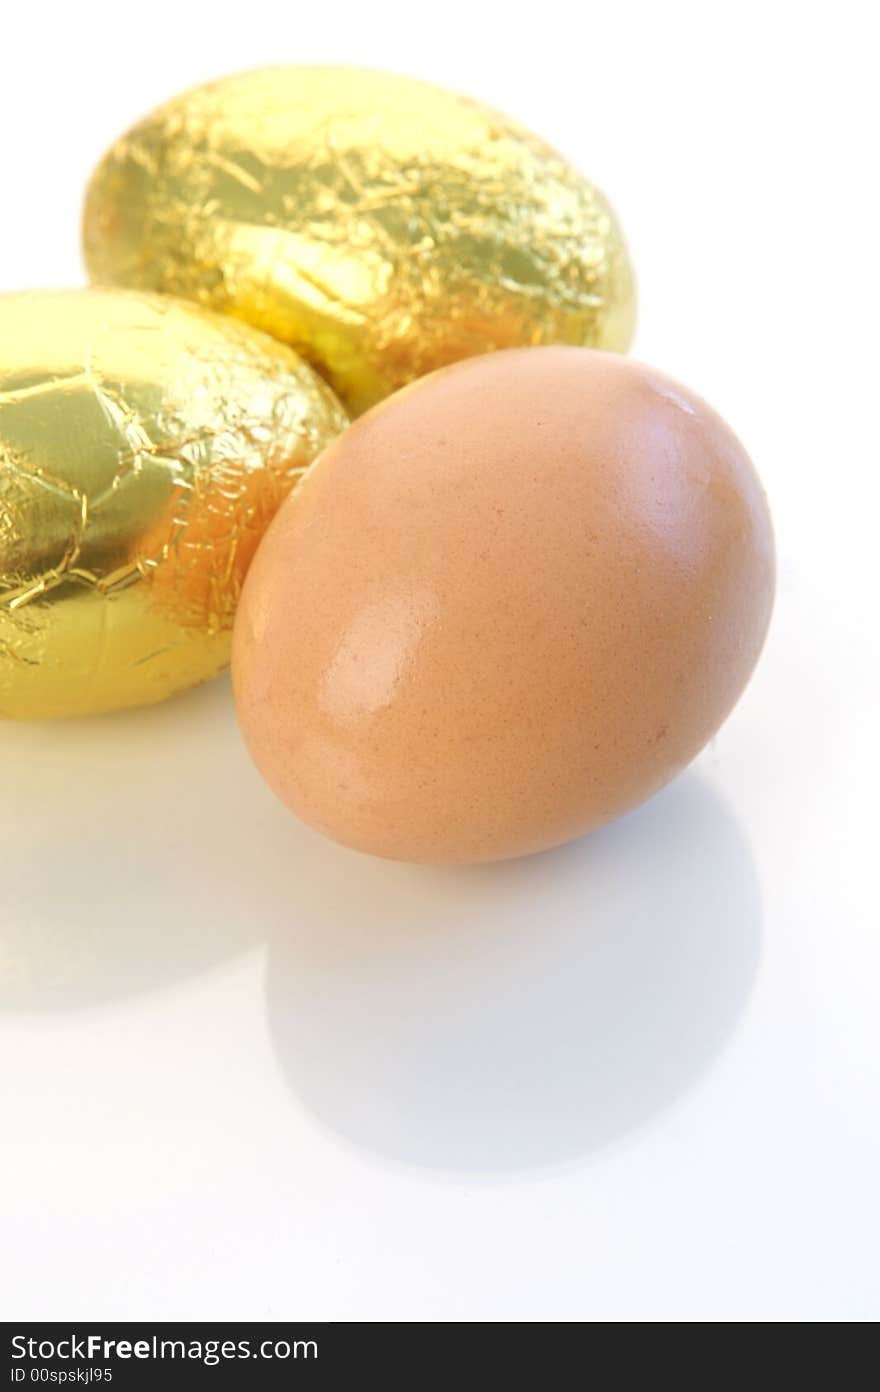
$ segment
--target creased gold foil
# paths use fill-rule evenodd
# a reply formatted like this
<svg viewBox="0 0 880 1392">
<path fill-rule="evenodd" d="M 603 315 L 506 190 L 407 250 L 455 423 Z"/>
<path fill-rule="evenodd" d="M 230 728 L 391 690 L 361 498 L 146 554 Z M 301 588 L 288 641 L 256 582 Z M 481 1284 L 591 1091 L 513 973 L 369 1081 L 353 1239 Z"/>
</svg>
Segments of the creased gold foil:
<svg viewBox="0 0 880 1392">
<path fill-rule="evenodd" d="M 356 413 L 405 383 L 451 361 L 495 349 L 556 342 L 626 350 L 635 320 L 633 278 L 618 223 L 603 196 L 553 149 L 509 119 L 463 97 L 414 80 L 356 69 L 283 67 L 228 77 L 179 96 L 142 121 L 112 147 L 91 180 L 84 218 L 85 255 L 93 281 L 177 293 L 248 321 L 292 345 L 317 366 Z"/>
<path fill-rule="evenodd" d="M 228 661 L 232 621 L 244 574 L 261 535 L 281 501 L 318 451 L 343 428 L 347 418 L 330 390 L 291 350 L 244 325 L 157 295 L 98 290 L 0 295 L 0 715 L 23 718 L 80 714 L 160 700 L 218 672 Z"/>
</svg>

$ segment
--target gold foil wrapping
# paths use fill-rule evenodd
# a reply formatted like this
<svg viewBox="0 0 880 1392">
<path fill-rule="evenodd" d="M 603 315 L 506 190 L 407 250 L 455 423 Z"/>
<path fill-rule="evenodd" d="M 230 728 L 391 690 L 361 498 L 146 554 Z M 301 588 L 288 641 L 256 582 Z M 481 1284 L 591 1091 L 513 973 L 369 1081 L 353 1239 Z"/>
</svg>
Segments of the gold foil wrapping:
<svg viewBox="0 0 880 1392">
<path fill-rule="evenodd" d="M 110 291 L 71 291 L 0 295 L 0 715 L 25 718 L 81 714 L 159 700 L 218 672 L 228 661 L 233 614 L 249 559 L 278 505 L 318 451 L 343 428 L 347 417 L 329 389 L 291 350 L 244 325 L 160 296 Z"/>
<path fill-rule="evenodd" d="M 495 349 L 556 342 L 625 350 L 635 321 L 633 279 L 618 223 L 603 196 L 552 148 L 508 119 L 466 98 L 414 80 L 345 68 L 281 67 L 226 78 L 179 96 L 142 121 L 114 145 L 94 175 L 87 197 L 84 226 L 86 260 L 93 281 L 175 293 L 248 321 L 294 346 L 321 371 L 355 413 L 403 384 L 451 361 Z"/>
</svg>

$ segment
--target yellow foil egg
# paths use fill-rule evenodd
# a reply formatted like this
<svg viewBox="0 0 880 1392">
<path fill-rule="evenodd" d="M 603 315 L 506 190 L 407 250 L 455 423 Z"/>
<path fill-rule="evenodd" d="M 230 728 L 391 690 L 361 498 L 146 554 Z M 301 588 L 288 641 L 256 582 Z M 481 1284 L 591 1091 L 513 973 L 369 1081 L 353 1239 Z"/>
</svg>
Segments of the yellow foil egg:
<svg viewBox="0 0 880 1392">
<path fill-rule="evenodd" d="M 158 701 L 217 673 L 228 662 L 233 615 L 247 566 L 267 523 L 314 456 L 346 423 L 345 413 L 327 386 L 291 350 L 255 330 L 197 307 L 156 295 L 94 290 L 0 295 L 0 715 L 25 719 L 76 715 Z"/>
<path fill-rule="evenodd" d="M 85 256 L 93 281 L 178 294 L 248 321 L 290 344 L 316 365 L 355 414 L 437 366 L 496 349 L 556 342 L 625 351 L 631 339 L 635 315 L 633 277 L 619 226 L 605 198 L 551 147 L 504 116 L 460 95 L 415 80 L 353 68 L 278 67 L 221 79 L 174 98 L 119 139 L 99 166 L 88 189 L 84 222 Z"/>
</svg>

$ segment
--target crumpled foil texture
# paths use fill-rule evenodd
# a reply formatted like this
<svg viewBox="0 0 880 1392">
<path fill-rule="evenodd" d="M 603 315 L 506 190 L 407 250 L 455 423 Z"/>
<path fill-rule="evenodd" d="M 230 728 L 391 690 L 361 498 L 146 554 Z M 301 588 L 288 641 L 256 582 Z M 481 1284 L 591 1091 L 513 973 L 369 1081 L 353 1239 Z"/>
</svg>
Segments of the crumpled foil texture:
<svg viewBox="0 0 880 1392">
<path fill-rule="evenodd" d="M 346 425 L 345 413 L 325 383 L 293 351 L 246 326 L 160 295 L 87 290 L 0 295 L 0 716 L 30 718 L 82 714 L 160 700 L 216 673 L 228 662 L 233 615 L 249 560 L 277 507 L 316 455 Z"/>
<path fill-rule="evenodd" d="M 625 351 L 631 339 L 635 310 L 633 276 L 619 225 L 604 196 L 551 147 L 511 120 L 469 99 L 415 80 L 358 69 L 281 66 L 222 79 L 174 98 L 115 142 L 93 176 L 85 203 L 84 232 L 86 263 L 94 282 L 171 292 L 239 317 L 292 345 L 319 369 L 355 414 L 416 377 L 461 358 L 508 347 L 559 342 Z"/>
</svg>

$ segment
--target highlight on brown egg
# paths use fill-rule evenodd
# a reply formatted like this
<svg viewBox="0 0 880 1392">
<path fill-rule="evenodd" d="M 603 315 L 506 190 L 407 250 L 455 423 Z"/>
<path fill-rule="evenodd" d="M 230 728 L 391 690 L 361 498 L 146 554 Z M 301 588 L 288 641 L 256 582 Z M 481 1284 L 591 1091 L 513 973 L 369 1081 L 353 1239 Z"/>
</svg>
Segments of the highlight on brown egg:
<svg viewBox="0 0 880 1392">
<path fill-rule="evenodd" d="M 536 851 L 589 831 L 639 803 L 681 771 L 718 729 L 747 683 L 767 633 L 774 591 L 774 543 L 765 495 L 745 451 L 725 423 L 697 396 L 650 368 L 618 356 L 582 349 L 549 347 L 492 354 L 437 372 L 373 409 L 326 450 L 268 530 L 245 584 L 234 634 L 233 681 L 239 721 L 252 756 L 275 791 L 303 819 L 352 848 L 425 863 L 491 860 Z"/>
<path fill-rule="evenodd" d="M 0 717 L 35 718 L 85 714 L 157 701 L 215 674 L 228 663 L 234 611 L 248 564 L 268 522 L 313 458 L 346 425 L 346 415 L 326 384 L 291 350 L 253 329 L 168 297 L 117 291 L 36 291 L 0 296 Z"/>
<path fill-rule="evenodd" d="M 456 93 L 414 79 L 355 68 L 281 66 L 222 78 L 175 97 L 118 138 L 99 165 L 88 188 L 84 218 L 84 252 L 92 281 L 179 294 L 240 318 L 289 343 L 321 371 L 354 415 L 424 373 L 462 358 L 512 346 L 560 342 L 625 351 L 631 339 L 635 313 L 634 279 L 618 221 L 604 196 L 548 144 L 507 117 Z"/>
</svg>

